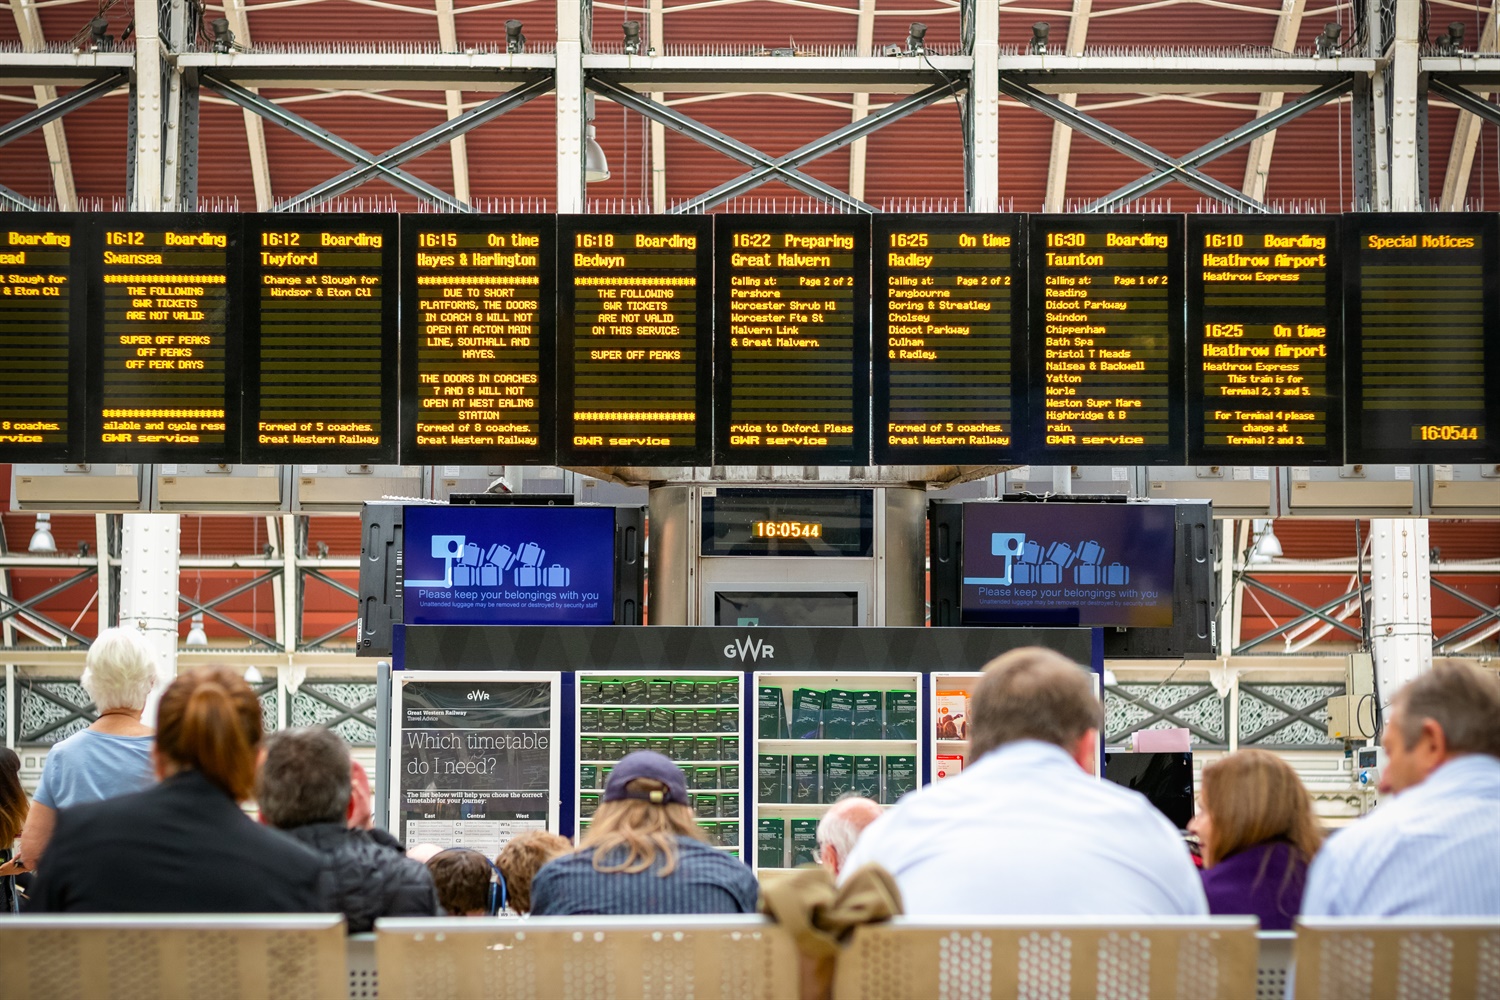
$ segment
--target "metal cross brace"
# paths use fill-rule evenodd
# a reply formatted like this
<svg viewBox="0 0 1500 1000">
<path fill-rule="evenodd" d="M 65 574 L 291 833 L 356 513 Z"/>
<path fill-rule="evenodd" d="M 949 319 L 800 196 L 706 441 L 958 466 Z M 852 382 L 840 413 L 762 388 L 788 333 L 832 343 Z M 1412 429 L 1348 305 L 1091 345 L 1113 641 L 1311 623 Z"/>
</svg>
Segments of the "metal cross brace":
<svg viewBox="0 0 1500 1000">
<path fill-rule="evenodd" d="M 1098 199 L 1087 208 L 1091 212 L 1104 212 L 1125 204 L 1177 179 L 1180 173 L 1211 161 L 1353 90 L 1353 79 L 1344 78 L 1302 96 L 1261 117 L 1255 119 L 1172 161 L 1172 167 L 1160 167 Z M 1192 183 L 1183 176 L 1184 183 Z"/>
<path fill-rule="evenodd" d="M 0 127 L 0 147 L 52 122 L 66 114 L 109 94 L 128 82 L 128 73 L 120 72 L 90 83 L 67 95 L 46 104 Z M 0 201 L 26 211 L 42 211 L 43 205 L 0 184 Z"/>
<path fill-rule="evenodd" d="M 1178 727 L 1186 728 L 1210 747 L 1227 745 L 1227 734 L 1213 734 L 1190 720 L 1179 717 L 1179 712 L 1209 698 L 1222 702 L 1211 686 L 1193 693 L 1165 707 L 1159 706 L 1143 698 L 1132 694 L 1117 686 L 1111 686 L 1109 692 L 1127 703 L 1148 712 L 1147 718 L 1130 723 L 1126 730 L 1107 734 L 1111 742 L 1132 732 L 1143 730 L 1160 721 L 1167 721 Z"/>
<path fill-rule="evenodd" d="M 1002 76 L 999 82 L 1000 92 L 1069 127 L 1088 136 L 1145 165 L 1169 175 L 1162 182 L 1177 180 L 1201 192 L 1244 211 L 1261 213 L 1268 210 L 1263 203 L 1189 166 L 1143 142 L 1097 119 L 1031 87 Z"/>
<path fill-rule="evenodd" d="M 377 698 L 371 697 L 352 707 L 332 699 L 321 693 L 311 683 L 304 683 L 298 688 L 297 693 L 323 704 L 335 710 L 338 714 L 334 717 L 318 721 L 318 725 L 331 729 L 346 721 L 355 721 L 368 726 L 372 729 L 378 729 L 374 719 L 365 714 L 377 706 Z"/>
<path fill-rule="evenodd" d="M 35 606 L 55 595 L 97 574 L 97 566 L 90 566 L 79 573 L 24 601 L 18 601 L 5 593 L 0 593 L 0 605 L 10 605 L 0 610 L 0 621 L 23 613 L 41 620 L 48 626 L 87 647 L 93 642 L 87 637 L 35 610 Z"/>
<path fill-rule="evenodd" d="M 1328 612 L 1369 591 L 1370 585 L 1362 582 L 1355 590 L 1337 597 L 1316 608 L 1299 601 L 1285 593 L 1245 573 L 1238 573 L 1237 578 L 1242 584 L 1272 595 L 1302 612 L 1299 616 L 1261 635 L 1254 637 L 1233 650 L 1233 656 L 1245 653 L 1255 646 L 1278 636 L 1305 622 L 1315 619 L 1323 621 L 1357 639 L 1363 639 L 1361 631 L 1330 616 Z"/>
<path fill-rule="evenodd" d="M 672 209 L 672 215 L 706 211 L 769 181 L 780 181 L 811 196 L 829 202 L 845 210 L 875 214 L 875 207 L 797 169 L 803 164 L 849 144 L 878 129 L 951 95 L 949 84 L 937 84 L 780 157 L 773 157 L 675 110 L 610 81 L 593 76 L 586 81 L 588 89 L 754 169 Z"/>
<path fill-rule="evenodd" d="M 1300 721 L 1315 729 L 1326 729 L 1326 723 L 1315 718 L 1314 713 L 1327 707 L 1328 699 L 1336 695 L 1327 695 L 1300 709 L 1294 707 L 1267 693 L 1264 688 L 1272 685 L 1262 685 L 1242 684 L 1238 692 L 1241 699 L 1248 695 L 1286 713 L 1287 717 L 1272 723 L 1247 736 L 1242 731 L 1239 735 L 1239 745 L 1263 745 L 1270 736 Z"/>
<path fill-rule="evenodd" d="M 256 641 L 274 650 L 279 650 L 283 647 L 274 639 L 263 635 L 252 629 L 214 610 L 215 607 L 239 595 L 280 577 L 283 570 L 278 567 L 256 576 L 241 584 L 202 603 L 179 592 L 179 601 L 188 606 L 188 611 L 179 614 L 178 622 L 186 620 L 196 613 L 203 613 Z"/>
<path fill-rule="evenodd" d="M 1439 94 L 1458 107 L 1461 111 L 1466 111 L 1492 124 L 1500 124 L 1500 107 L 1492 104 L 1465 88 L 1450 83 L 1438 76 L 1429 76 L 1427 82 L 1429 92 Z"/>
<path fill-rule="evenodd" d="M 43 737 L 81 718 L 91 723 L 98 719 L 97 709 L 91 704 L 80 705 L 61 695 L 55 694 L 41 687 L 45 683 L 58 681 L 50 678 L 38 678 L 25 682 L 31 697 L 41 698 L 61 708 L 66 712 L 64 716 L 44 722 L 38 729 L 27 731 L 20 730 L 18 720 L 17 735 L 19 743 L 37 743 Z M 59 679 L 65 683 L 72 679 Z"/>
<path fill-rule="evenodd" d="M 300 571 L 304 577 L 315 579 L 338 591 L 358 600 L 359 595 L 357 591 L 316 569 L 307 568 Z M 346 632 L 357 625 L 358 621 L 356 617 L 326 633 L 298 646 L 299 651 L 311 650 Z"/>
<path fill-rule="evenodd" d="M 1500 618 L 1500 608 L 1491 606 L 1457 588 L 1432 577 L 1430 582 L 1433 587 L 1458 599 L 1484 613 L 1457 627 L 1451 632 L 1436 639 L 1434 643 L 1435 648 L 1441 649 L 1448 643 L 1469 632 Z"/>
</svg>

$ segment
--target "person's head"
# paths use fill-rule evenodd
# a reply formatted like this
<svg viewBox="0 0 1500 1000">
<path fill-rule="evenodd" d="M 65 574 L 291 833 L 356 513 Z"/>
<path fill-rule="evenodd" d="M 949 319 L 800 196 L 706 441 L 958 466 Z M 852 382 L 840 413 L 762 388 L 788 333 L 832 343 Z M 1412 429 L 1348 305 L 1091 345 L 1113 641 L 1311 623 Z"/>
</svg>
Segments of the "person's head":
<svg viewBox="0 0 1500 1000">
<path fill-rule="evenodd" d="M 406 852 L 407 857 L 425 865 L 431 859 L 443 850 L 440 845 L 429 843 L 421 843 L 408 848 Z"/>
<path fill-rule="evenodd" d="M 970 747 L 973 760 L 1014 741 L 1037 740 L 1061 747 L 1086 770 L 1092 770 L 1104 709 L 1093 691 L 1088 672 L 1063 655 L 1041 647 L 1025 647 L 1007 652 L 986 665 L 970 699 Z"/>
<path fill-rule="evenodd" d="M 28 813 L 29 804 L 19 778 L 20 758 L 13 750 L 0 746 L 0 849 L 8 848 L 19 836 Z"/>
<path fill-rule="evenodd" d="M 596 812 L 579 845 L 580 850 L 593 850 L 593 867 L 600 872 L 640 872 L 651 868 L 660 852 L 665 859 L 658 874 L 665 877 L 675 870 L 677 837 L 686 837 L 707 842 L 689 806 L 685 775 L 678 766 L 662 754 L 652 751 L 637 751 L 627 755 L 614 766 Z M 616 863 L 607 863 L 606 858 L 617 848 L 624 848 L 624 857 Z"/>
<path fill-rule="evenodd" d="M 200 667 L 179 675 L 163 693 L 158 708 L 154 758 L 158 778 L 165 778 L 184 770 L 197 770 L 237 802 L 247 800 L 253 792 L 257 750 L 262 737 L 262 717 L 260 704 L 253 690 L 237 672 L 224 667 Z"/>
<path fill-rule="evenodd" d="M 883 814 L 880 805 L 871 799 L 857 796 L 846 796 L 835 803 L 819 822 L 816 833 L 819 850 L 819 860 L 833 875 L 838 875 L 863 830 Z"/>
<path fill-rule="evenodd" d="M 517 913 L 527 913 L 531 910 L 530 893 L 531 883 L 538 870 L 549 861 L 572 851 L 573 845 L 567 838 L 545 830 L 528 830 L 509 840 L 494 861 L 505 881 L 509 908 Z"/>
<path fill-rule="evenodd" d="M 288 830 L 318 823 L 343 823 L 346 819 L 351 798 L 350 755 L 344 741 L 333 731 L 318 725 L 278 731 L 265 739 L 265 750 L 256 783 L 256 798 L 263 820 L 271 826 Z"/>
<path fill-rule="evenodd" d="M 1493 674 L 1458 660 L 1436 660 L 1431 668 L 1397 692 L 1385 717 L 1382 741 L 1388 760 L 1381 774 L 1380 789 L 1382 793 L 1397 793 L 1418 784 L 1446 762 L 1460 755 L 1481 754 L 1500 758 L 1500 680 Z"/>
<path fill-rule="evenodd" d="M 102 631 L 87 652 L 81 684 L 99 711 L 127 710 L 139 713 L 144 707 L 156 680 L 156 663 L 154 654 L 136 628 L 110 628 Z"/>
<path fill-rule="evenodd" d="M 1200 781 L 1201 806 L 1189 824 L 1189 830 L 1199 836 L 1205 866 L 1210 867 L 1232 855 L 1257 844 L 1278 839 L 1288 841 L 1309 862 L 1322 843 L 1323 833 L 1313 813 L 1312 798 L 1291 766 L 1274 754 L 1264 750 L 1248 749 L 1232 753 L 1204 767 Z"/>
<path fill-rule="evenodd" d="M 450 848 L 438 852 L 425 863 L 433 878 L 438 894 L 440 904 L 449 916 L 484 916 L 490 913 L 494 871 L 485 855 L 468 848 Z"/>
<path fill-rule="evenodd" d="M 351 757 L 350 768 L 351 796 L 348 807 L 347 826 L 352 829 L 371 829 L 374 823 L 373 812 L 373 796 L 368 775 L 362 765 Z"/>
</svg>

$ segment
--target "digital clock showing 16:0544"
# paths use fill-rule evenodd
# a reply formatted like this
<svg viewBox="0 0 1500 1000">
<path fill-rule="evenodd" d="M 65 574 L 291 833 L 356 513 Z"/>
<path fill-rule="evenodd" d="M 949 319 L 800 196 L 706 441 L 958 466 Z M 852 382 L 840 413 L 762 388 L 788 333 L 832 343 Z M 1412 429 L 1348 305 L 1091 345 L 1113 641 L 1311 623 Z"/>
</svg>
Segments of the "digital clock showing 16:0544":
<svg viewBox="0 0 1500 1000">
<path fill-rule="evenodd" d="M 761 520 L 752 523 L 752 537 L 759 539 L 800 539 L 821 538 L 823 527 L 820 522 L 807 522 L 784 520 Z"/>
</svg>

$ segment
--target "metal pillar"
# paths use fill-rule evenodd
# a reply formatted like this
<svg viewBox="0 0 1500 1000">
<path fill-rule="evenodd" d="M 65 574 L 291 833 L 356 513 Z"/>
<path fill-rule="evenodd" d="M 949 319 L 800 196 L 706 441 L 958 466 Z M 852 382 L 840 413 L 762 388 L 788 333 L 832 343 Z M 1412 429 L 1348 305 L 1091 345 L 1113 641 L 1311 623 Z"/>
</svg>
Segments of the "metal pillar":
<svg viewBox="0 0 1500 1000">
<path fill-rule="evenodd" d="M 1431 598 L 1430 553 L 1428 522 L 1424 519 L 1377 519 L 1371 521 L 1371 601 L 1369 630 L 1378 679 L 1377 693 L 1382 707 L 1388 706 L 1397 690 L 1432 666 L 1433 636 Z"/>
<path fill-rule="evenodd" d="M 585 120 L 584 111 L 584 75 L 582 61 L 583 45 L 582 26 L 584 21 L 583 0 L 560 4 L 557 9 L 556 76 L 557 182 L 557 211 L 561 214 L 579 214 L 586 210 L 583 149 Z"/>
<path fill-rule="evenodd" d="M 180 550 L 180 520 L 178 514 L 124 514 L 123 518 L 119 622 L 122 627 L 137 627 L 156 654 L 159 682 L 148 703 L 143 721 L 153 725 L 158 698 L 176 675 L 178 628 L 178 562 Z"/>
<path fill-rule="evenodd" d="M 649 130 L 651 150 L 652 212 L 656 214 L 665 214 L 667 210 L 667 190 L 665 138 L 665 127 L 661 122 L 651 121 Z M 647 38 L 648 52 L 664 52 L 664 0 L 647 0 Z M 665 92 L 653 92 L 650 96 L 656 103 L 665 103 Z"/>
<path fill-rule="evenodd" d="M 999 5 L 981 2 L 974 7 L 973 69 L 966 108 L 969 119 L 966 155 L 969 159 L 968 210 L 974 212 L 993 212 L 998 210 L 999 184 L 998 170 L 999 150 Z"/>
<path fill-rule="evenodd" d="M 131 132 L 134 150 L 133 169 L 133 188 L 130 193 L 132 211 L 162 211 L 163 147 L 161 125 L 163 118 L 162 70 L 164 65 L 162 31 L 157 0 L 134 0 L 136 51 L 134 87 L 134 127 Z"/>
<path fill-rule="evenodd" d="M 1418 80 L 1420 33 L 1420 5 L 1418 0 L 1396 0 L 1395 38 L 1391 45 L 1390 144 L 1390 211 L 1421 211 L 1419 154 L 1421 150 Z"/>
<path fill-rule="evenodd" d="M 1368 123 L 1370 127 L 1365 137 L 1373 151 L 1373 161 L 1370 165 L 1370 178 L 1374 183 L 1367 193 L 1370 199 L 1369 204 L 1360 206 L 1360 210 L 1391 211 L 1390 138 L 1390 127 L 1388 83 L 1389 71 L 1381 68 L 1379 62 L 1370 79 Z M 1367 5 L 1367 33 L 1370 55 L 1379 60 L 1385 53 L 1387 44 L 1383 24 L 1383 3 L 1373 2 Z M 1356 144 L 1360 142 L 1359 130 L 1356 123 Z M 1356 187 L 1358 187 L 1358 171 L 1356 171 Z"/>
</svg>

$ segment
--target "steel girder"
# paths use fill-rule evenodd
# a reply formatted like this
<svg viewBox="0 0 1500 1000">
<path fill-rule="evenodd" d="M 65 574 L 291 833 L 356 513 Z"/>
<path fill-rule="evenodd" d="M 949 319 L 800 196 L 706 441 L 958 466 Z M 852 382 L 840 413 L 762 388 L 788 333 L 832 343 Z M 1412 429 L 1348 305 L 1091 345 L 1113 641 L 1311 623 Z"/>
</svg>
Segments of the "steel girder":
<svg viewBox="0 0 1500 1000">
<path fill-rule="evenodd" d="M 215 610 L 217 606 L 243 593 L 250 591 L 263 584 L 274 581 L 282 575 L 282 568 L 276 567 L 205 601 L 189 597 L 179 591 L 178 600 L 189 608 L 178 615 L 178 622 L 187 620 L 197 613 L 205 614 L 272 650 L 281 650 L 283 645 L 274 638 L 266 636 Z"/>
<path fill-rule="evenodd" d="M 97 566 L 90 566 L 73 576 L 28 599 L 21 601 L 5 593 L 0 593 L 0 621 L 23 614 L 41 620 L 49 627 L 86 647 L 93 641 L 69 627 L 63 625 L 36 610 L 37 605 L 85 580 L 94 578 L 97 574 Z"/>
<path fill-rule="evenodd" d="M 1311 606 L 1264 582 L 1244 571 L 1236 571 L 1235 576 L 1237 583 L 1271 595 L 1300 611 L 1300 615 L 1264 633 L 1242 643 L 1232 650 L 1232 655 L 1240 655 L 1309 621 L 1318 620 L 1345 633 L 1356 640 L 1363 640 L 1363 635 L 1360 630 L 1331 616 L 1330 611 L 1355 599 L 1363 600 L 1372 588 L 1371 584 L 1362 580 L 1357 588 L 1315 607 Z"/>
<path fill-rule="evenodd" d="M 129 73 L 115 72 L 108 76 L 85 85 L 70 94 L 48 103 L 0 127 L 0 147 L 52 122 L 75 110 L 111 93 L 128 82 Z M 44 209 L 39 203 L 0 184 L 0 201 L 25 211 L 39 211 Z"/>
</svg>

